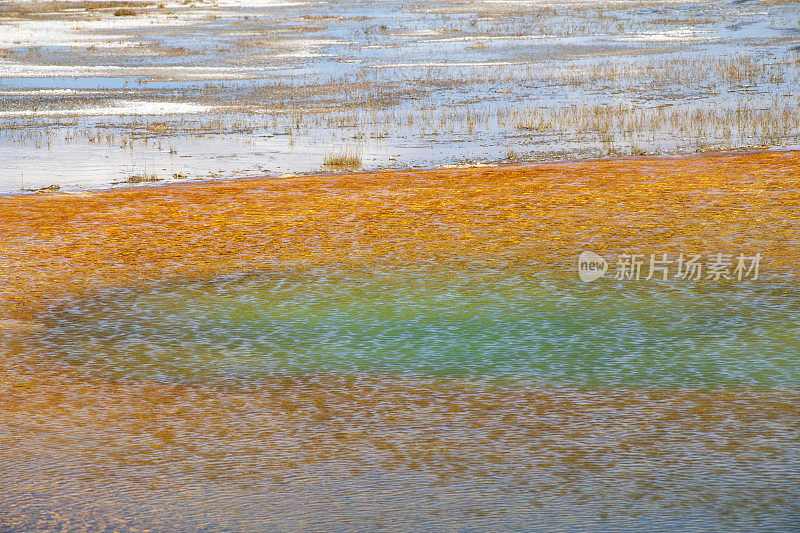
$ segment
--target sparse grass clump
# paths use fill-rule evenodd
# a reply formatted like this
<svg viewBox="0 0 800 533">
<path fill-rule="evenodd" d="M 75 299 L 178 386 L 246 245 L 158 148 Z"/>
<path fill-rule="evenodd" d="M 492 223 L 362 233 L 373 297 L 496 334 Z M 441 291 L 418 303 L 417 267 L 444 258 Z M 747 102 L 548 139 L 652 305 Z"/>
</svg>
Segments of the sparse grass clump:
<svg viewBox="0 0 800 533">
<path fill-rule="evenodd" d="M 361 168 L 362 162 L 360 155 L 350 152 L 346 150 L 346 151 L 335 154 L 325 154 L 323 162 L 323 166 L 328 169 L 333 170 L 357 170 Z"/>
<path fill-rule="evenodd" d="M 121 0 L 92 1 L 80 0 L 57 0 L 53 1 L 33 1 L 11 2 L 1 2 L 6 6 L 0 6 L 0 10 L 5 15 L 20 18 L 39 18 L 45 15 L 52 15 L 69 11 L 78 11 L 83 10 L 90 12 L 117 8 L 126 9 L 132 6 L 139 7 L 147 7 L 153 3 L 146 1 L 140 1 L 132 2 Z"/>
<path fill-rule="evenodd" d="M 150 132 L 155 134 L 164 135 L 169 133 L 173 131 L 173 127 L 169 124 L 164 122 L 154 122 L 147 124 L 146 129 Z"/>
<path fill-rule="evenodd" d="M 60 186 L 56 184 L 51 185 L 39 188 L 22 188 L 23 191 L 39 193 L 56 192 L 60 191 Z"/>
<path fill-rule="evenodd" d="M 764 66 L 756 60 L 748 56 L 743 56 L 738 58 L 721 62 L 717 64 L 717 73 L 723 80 L 733 84 L 742 85 L 756 85 L 760 79 L 764 72 Z"/>
<path fill-rule="evenodd" d="M 162 179 L 158 178 L 156 174 L 151 174 L 149 175 L 134 175 L 130 176 L 125 180 L 117 183 L 126 183 L 135 184 L 147 182 L 153 182 L 162 181 Z"/>
<path fill-rule="evenodd" d="M 137 12 L 135 10 L 127 8 L 119 8 L 114 11 L 114 16 L 118 17 L 125 16 L 136 16 Z"/>
</svg>

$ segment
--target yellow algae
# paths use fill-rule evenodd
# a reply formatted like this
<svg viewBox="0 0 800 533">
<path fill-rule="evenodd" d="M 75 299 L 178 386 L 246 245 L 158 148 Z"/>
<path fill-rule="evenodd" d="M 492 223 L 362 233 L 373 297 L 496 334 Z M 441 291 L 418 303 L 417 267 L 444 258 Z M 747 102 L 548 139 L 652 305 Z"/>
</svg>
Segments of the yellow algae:
<svg viewBox="0 0 800 533">
<path fill-rule="evenodd" d="M 509 262 L 531 260 L 546 264 L 572 259 L 584 249 L 654 252 L 760 252 L 773 270 L 796 270 L 800 191 L 800 152 L 757 152 L 666 158 L 591 161 L 503 167 L 400 171 L 221 182 L 109 191 L 87 196 L 68 195 L 22 196 L 0 199 L 5 261 L 11 262 L 0 271 L 3 298 L 17 314 L 47 295 L 68 293 L 108 284 L 123 284 L 178 275 L 201 276 L 228 271 L 282 264 L 300 268 L 328 264 L 356 265 L 405 262 L 463 262 L 477 259 Z"/>
<path fill-rule="evenodd" d="M 44 330 L 45 326 L 36 322 L 10 319 L 0 319 L 0 332 L 6 333 L 21 332 L 29 333 L 32 332 L 39 332 Z"/>
</svg>

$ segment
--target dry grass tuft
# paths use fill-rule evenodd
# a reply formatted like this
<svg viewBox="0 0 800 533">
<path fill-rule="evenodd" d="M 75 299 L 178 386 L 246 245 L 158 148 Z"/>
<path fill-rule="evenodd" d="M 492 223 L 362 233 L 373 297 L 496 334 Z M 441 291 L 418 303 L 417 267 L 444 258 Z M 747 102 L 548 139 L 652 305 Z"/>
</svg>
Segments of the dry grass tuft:
<svg viewBox="0 0 800 533">
<path fill-rule="evenodd" d="M 323 164 L 327 169 L 336 170 L 359 170 L 362 166 L 362 158 L 356 153 L 346 150 L 336 154 L 325 154 Z"/>
<path fill-rule="evenodd" d="M 158 178 L 156 174 L 150 174 L 149 176 L 145 175 L 133 175 L 129 177 L 125 180 L 120 182 L 115 182 L 119 184 L 123 183 L 130 184 L 135 184 L 149 182 L 153 182 L 162 181 L 162 179 Z"/>
</svg>

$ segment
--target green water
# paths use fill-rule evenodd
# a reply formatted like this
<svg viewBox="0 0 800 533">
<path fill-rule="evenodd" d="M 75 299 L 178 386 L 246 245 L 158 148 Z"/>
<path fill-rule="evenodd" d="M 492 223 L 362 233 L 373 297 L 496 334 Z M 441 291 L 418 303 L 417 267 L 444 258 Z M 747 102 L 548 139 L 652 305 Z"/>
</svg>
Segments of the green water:
<svg viewBox="0 0 800 533">
<path fill-rule="evenodd" d="M 639 281 L 600 280 L 586 285 L 572 273 L 548 272 L 516 266 L 513 270 L 486 268 L 465 269 L 410 268 L 379 271 L 336 270 L 251 272 L 205 280 L 175 280 L 108 292 L 56 303 L 46 318 L 47 333 L 36 342 L 59 362 L 79 366 L 105 377 L 190 382 L 213 380 L 248 380 L 267 375 L 352 372 L 387 373 L 589 386 L 715 387 L 719 386 L 800 387 L 800 292 L 793 282 L 778 279 L 741 282 Z"/>
</svg>

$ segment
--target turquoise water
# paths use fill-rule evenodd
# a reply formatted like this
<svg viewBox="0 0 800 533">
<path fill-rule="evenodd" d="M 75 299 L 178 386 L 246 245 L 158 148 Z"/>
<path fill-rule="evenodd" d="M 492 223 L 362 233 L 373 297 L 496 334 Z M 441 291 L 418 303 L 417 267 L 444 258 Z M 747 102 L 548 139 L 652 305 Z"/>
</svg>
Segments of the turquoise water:
<svg viewBox="0 0 800 533">
<path fill-rule="evenodd" d="M 36 342 L 55 358 L 104 377 L 189 382 L 216 380 L 248 380 L 276 374 L 350 373 L 391 373 L 586 386 L 682 387 L 755 386 L 800 387 L 800 291 L 793 282 L 777 279 L 740 282 L 638 281 L 601 280 L 585 285 L 572 273 L 530 271 L 518 266 L 511 270 L 484 268 L 453 270 L 423 268 L 380 271 L 325 270 L 252 272 L 199 281 L 173 280 L 58 302 L 46 318 L 47 333 Z"/>
<path fill-rule="evenodd" d="M 16 349 L 46 374 L 28 386 L 7 386 L 0 435 L 0 524 L 12 531 L 50 530 L 129 531 L 576 531 L 795 531 L 800 515 L 800 444 L 796 428 L 800 375 L 798 287 L 778 277 L 738 283 L 671 281 L 579 281 L 575 272 L 518 263 L 511 267 L 448 267 L 275 269 L 213 277 L 152 282 L 56 300 L 39 320 L 44 328 L 21 338 Z"/>
</svg>

